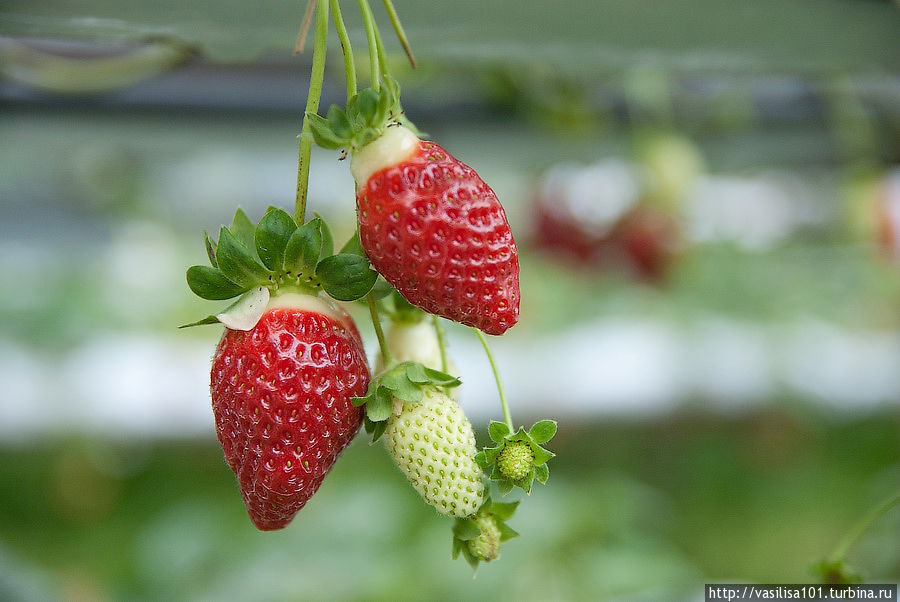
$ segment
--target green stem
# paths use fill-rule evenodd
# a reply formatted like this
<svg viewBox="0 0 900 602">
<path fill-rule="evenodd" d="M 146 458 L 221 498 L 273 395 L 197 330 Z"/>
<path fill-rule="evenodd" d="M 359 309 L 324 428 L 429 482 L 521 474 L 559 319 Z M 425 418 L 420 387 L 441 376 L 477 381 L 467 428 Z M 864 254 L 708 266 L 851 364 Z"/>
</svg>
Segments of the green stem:
<svg viewBox="0 0 900 602">
<path fill-rule="evenodd" d="M 417 68 L 417 65 L 407 38 L 404 30 L 391 0 L 383 0 L 383 3 L 388 14 L 397 36 L 406 54 L 413 69 Z"/>
<path fill-rule="evenodd" d="M 497 387 L 502 407 L 505 422 L 511 432 L 515 431 L 506 398 L 503 389 L 502 384 L 496 364 L 492 353 L 482 332 L 476 328 L 473 329 L 481 342 L 487 356 L 493 372 Z"/>
<path fill-rule="evenodd" d="M 328 2 L 320 1 L 316 7 L 316 23 L 314 49 L 308 96 L 300 136 L 297 189 L 296 193 L 294 217 L 296 224 L 301 225 L 305 223 L 305 213 L 308 190 L 309 164 L 313 141 L 306 113 L 317 113 L 323 84 L 329 12 Z"/>
<path fill-rule="evenodd" d="M 342 16 L 338 0 L 330 0 L 331 9 L 336 30 L 339 38 L 342 51 L 345 69 L 345 77 L 348 101 L 356 93 L 357 89 L 355 64 L 350 40 Z"/>
<path fill-rule="evenodd" d="M 358 4 L 363 18 L 367 39 L 367 43 L 369 52 L 372 86 L 377 92 L 380 88 L 381 76 L 378 56 L 376 36 L 377 28 L 371 8 L 367 0 L 358 0 Z"/>
<path fill-rule="evenodd" d="M 379 314 L 373 294 L 370 292 L 367 296 L 367 300 L 371 318 L 382 356 L 385 369 L 393 363 L 393 359 L 386 343 L 385 337 L 382 326 Z"/>
<path fill-rule="evenodd" d="M 895 507 L 900 506 L 900 490 L 871 511 L 861 520 L 842 538 L 829 557 L 830 562 L 838 562 L 844 560 L 849 550 L 857 543 L 860 538 L 874 523 L 888 512 Z"/>
<path fill-rule="evenodd" d="M 432 319 L 439 345 L 441 364 L 441 371 L 448 374 L 448 363 L 446 349 L 446 343 L 445 332 L 441 326 L 437 315 L 432 314 Z"/>
<path fill-rule="evenodd" d="M 376 48 L 378 56 L 379 66 L 383 77 L 391 74 L 387 63 L 387 55 L 385 50 L 383 44 L 379 29 L 376 27 L 374 31 L 375 35 Z"/>
</svg>

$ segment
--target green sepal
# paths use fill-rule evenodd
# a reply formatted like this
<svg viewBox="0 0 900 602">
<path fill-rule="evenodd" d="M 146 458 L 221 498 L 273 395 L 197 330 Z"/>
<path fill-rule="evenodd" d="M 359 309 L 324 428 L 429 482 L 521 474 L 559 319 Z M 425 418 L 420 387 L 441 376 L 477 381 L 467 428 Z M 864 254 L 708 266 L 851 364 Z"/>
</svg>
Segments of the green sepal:
<svg viewBox="0 0 900 602">
<path fill-rule="evenodd" d="M 339 139 L 349 140 L 352 136 L 352 127 L 345 112 L 341 108 L 336 105 L 331 105 L 328 111 L 326 120 L 330 130 Z"/>
<path fill-rule="evenodd" d="M 198 321 L 178 326 L 179 330 L 180 329 L 192 327 L 203 325 L 216 324 L 220 323 L 219 319 L 214 315 L 210 315 Z"/>
<path fill-rule="evenodd" d="M 419 403 L 422 399 L 424 394 L 420 385 L 412 381 L 407 375 L 406 371 L 390 371 L 384 375 L 382 382 L 382 387 L 391 390 L 394 396 L 403 401 L 411 403 Z"/>
<path fill-rule="evenodd" d="M 363 257 L 367 257 L 367 256 L 361 244 L 358 231 L 356 231 L 352 237 L 343 246 L 340 251 L 341 254 L 348 254 L 357 255 Z"/>
<path fill-rule="evenodd" d="M 366 433 L 371 435 L 372 437 L 370 444 L 374 443 L 382 436 L 386 429 L 387 425 L 387 421 L 372 422 L 367 416 L 364 419 L 364 426 Z"/>
<path fill-rule="evenodd" d="M 395 321 L 411 323 L 416 323 L 425 318 L 427 314 L 419 308 L 409 303 L 403 295 L 398 291 L 394 290 L 392 301 L 394 307 L 392 317 Z"/>
<path fill-rule="evenodd" d="M 254 286 L 269 283 L 270 274 L 262 264 L 257 260 L 244 243 L 239 240 L 229 229 L 223 227 L 220 232 L 216 254 L 219 269 L 224 276 L 233 282 L 248 289 Z"/>
<path fill-rule="evenodd" d="M 334 255 L 334 240 L 330 229 L 327 223 L 321 215 L 317 213 L 314 213 L 315 217 L 321 221 L 322 246 L 319 258 L 320 259 Z"/>
<path fill-rule="evenodd" d="M 527 433 L 522 426 L 514 433 L 510 433 L 509 428 L 504 423 L 492 421 L 489 426 L 489 434 L 492 440 L 499 444 L 493 447 L 485 447 L 475 456 L 475 460 L 488 476 L 489 479 L 496 482 L 501 493 L 505 495 L 515 487 L 519 487 L 529 495 L 535 478 L 544 485 L 549 478 L 549 468 L 546 463 L 556 455 L 539 445 L 533 437 L 533 432 L 542 443 L 553 437 L 557 429 L 557 422 L 550 420 L 543 420 L 536 423 Z M 521 440 L 526 443 L 531 451 L 533 458 L 529 469 L 525 476 L 516 480 L 511 479 L 501 472 L 498 463 L 501 454 L 507 445 Z"/>
<path fill-rule="evenodd" d="M 218 264 L 215 257 L 216 249 L 216 243 L 211 239 L 206 231 L 204 231 L 204 241 L 206 250 L 210 263 L 213 268 L 218 268 Z"/>
<path fill-rule="evenodd" d="M 378 387 L 373 395 L 366 404 L 366 417 L 373 422 L 385 422 L 390 417 L 392 409 L 392 398 L 391 391 L 383 387 Z"/>
<path fill-rule="evenodd" d="M 217 269 L 206 266 L 192 266 L 187 270 L 186 277 L 187 283 L 192 292 L 203 299 L 212 300 L 220 300 L 229 299 L 249 290 L 250 286 L 244 286 L 234 283 Z"/>
<path fill-rule="evenodd" d="M 230 231 L 251 253 L 255 253 L 255 244 L 254 240 L 255 232 L 255 226 L 240 206 L 236 211 L 230 227 Z M 219 243 L 221 245 L 221 237 Z"/>
<path fill-rule="evenodd" d="M 373 286 L 379 274 L 371 269 L 368 258 L 352 254 L 342 253 L 321 259 L 316 268 L 316 276 L 320 281 L 325 291 L 334 298 L 341 301 L 353 301 L 366 295 Z"/>
<path fill-rule="evenodd" d="M 454 538 L 464 542 L 477 538 L 480 534 L 480 529 L 475 522 L 475 521 L 470 518 L 460 519 L 456 519 L 452 528 L 452 531 Z"/>
<path fill-rule="evenodd" d="M 350 141 L 340 137 L 332 130 L 327 120 L 313 112 L 306 112 L 305 116 L 314 140 L 317 145 L 323 148 L 335 150 L 349 145 Z"/>
<path fill-rule="evenodd" d="M 504 423 L 496 421 L 491 421 L 489 427 L 489 437 L 495 442 L 502 443 L 510 433 L 510 430 L 508 425 Z"/>
<path fill-rule="evenodd" d="M 316 217 L 292 232 L 285 246 L 283 262 L 284 269 L 293 275 L 304 274 L 313 275 L 321 256 L 324 243 L 323 229 L 324 223 L 321 218 Z"/>
<path fill-rule="evenodd" d="M 503 522 L 498 522 L 498 528 L 500 532 L 500 541 L 504 542 L 515 537 L 518 537 L 520 534 L 516 531 Z"/>
<path fill-rule="evenodd" d="M 383 278 L 384 277 L 379 276 L 369 293 L 377 301 L 383 299 L 395 291 L 394 287 Z"/>
<path fill-rule="evenodd" d="M 545 443 L 552 439 L 557 431 L 557 422 L 552 420 L 541 420 L 533 425 L 528 434 L 533 442 L 539 444 Z"/>
<path fill-rule="evenodd" d="M 287 245 L 297 227 L 293 219 L 287 212 L 271 206 L 265 214 L 255 229 L 254 240 L 256 251 L 263 264 L 270 270 L 278 272 L 282 271 L 284 265 L 285 251 Z"/>
</svg>

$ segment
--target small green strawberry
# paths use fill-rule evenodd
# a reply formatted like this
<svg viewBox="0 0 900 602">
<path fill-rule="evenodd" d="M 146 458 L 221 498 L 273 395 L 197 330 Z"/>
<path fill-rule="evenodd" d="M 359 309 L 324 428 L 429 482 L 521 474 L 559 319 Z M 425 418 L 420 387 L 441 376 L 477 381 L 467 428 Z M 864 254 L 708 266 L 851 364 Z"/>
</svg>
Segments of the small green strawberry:
<svg viewBox="0 0 900 602">
<path fill-rule="evenodd" d="M 550 440 L 556 434 L 557 422 L 550 420 L 542 420 L 532 426 L 528 432 L 521 428 L 513 434 L 507 424 L 496 421 L 492 421 L 489 427 L 489 435 L 498 446 L 485 448 L 475 456 L 475 461 L 490 475 L 490 479 L 498 482 L 498 488 L 503 495 L 509 493 L 516 485 L 530 495 L 533 479 L 545 484 L 550 476 L 547 461 L 556 455 L 539 445 Z"/>
<path fill-rule="evenodd" d="M 442 514 L 462 518 L 474 515 L 483 502 L 485 493 L 481 470 L 473 459 L 477 450 L 471 424 L 458 404 L 437 388 L 426 388 L 420 402 L 402 402 L 400 410 L 388 419 L 385 433 L 387 448 L 393 460 L 424 499 Z"/>
<path fill-rule="evenodd" d="M 453 527 L 453 537 L 452 558 L 457 558 L 461 552 L 473 569 L 477 569 L 479 562 L 490 562 L 498 558 L 501 543 L 519 535 L 519 534 L 505 523 L 514 513 L 520 502 L 500 503 L 494 502 L 488 497 L 474 516 L 467 518 L 458 518 Z"/>
</svg>

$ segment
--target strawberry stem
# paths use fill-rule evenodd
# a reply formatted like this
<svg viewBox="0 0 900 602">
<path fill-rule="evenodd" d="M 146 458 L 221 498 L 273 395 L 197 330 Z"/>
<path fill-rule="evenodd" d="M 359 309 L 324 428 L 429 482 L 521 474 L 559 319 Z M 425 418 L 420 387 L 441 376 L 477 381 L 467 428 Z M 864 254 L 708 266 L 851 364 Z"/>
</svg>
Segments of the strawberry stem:
<svg viewBox="0 0 900 602">
<path fill-rule="evenodd" d="M 314 50 L 308 95 L 300 136 L 299 148 L 298 177 L 295 204 L 294 219 L 297 225 L 303 225 L 305 221 L 305 213 L 308 190 L 309 164 L 313 139 L 308 119 L 305 115 L 309 113 L 317 113 L 323 84 L 329 12 L 329 4 L 325 1 L 316 3 L 316 21 Z"/>
<path fill-rule="evenodd" d="M 370 62 L 370 73 L 372 84 L 372 88 L 377 91 L 380 90 L 381 74 L 378 56 L 376 36 L 377 28 L 371 8 L 367 0 L 358 0 L 358 4 L 363 18 L 366 33 Z"/>
<path fill-rule="evenodd" d="M 355 64 L 350 40 L 342 16 L 338 0 L 330 0 L 331 9 L 336 30 L 339 38 L 342 51 L 345 69 L 345 77 L 348 101 L 356 92 L 357 88 Z"/>
<path fill-rule="evenodd" d="M 402 25 L 391 0 L 383 0 L 383 3 L 388 14 L 397 36 L 406 54 L 413 69 L 414 69 L 418 66 L 414 57 L 409 43 Z"/>
<path fill-rule="evenodd" d="M 390 75 L 389 68 L 387 62 L 387 54 L 384 48 L 379 29 L 376 27 L 374 31 L 375 35 L 376 48 L 378 56 L 380 70 L 381 70 L 382 77 Z"/>
<path fill-rule="evenodd" d="M 843 561 L 847 553 L 857 542 L 864 533 L 879 519 L 895 507 L 900 506 L 900 491 L 896 491 L 892 496 L 876 507 L 861 520 L 842 538 L 829 557 L 829 562 L 836 562 Z"/>
<path fill-rule="evenodd" d="M 508 427 L 510 432 L 514 432 L 514 428 L 506 398 L 504 392 L 500 376 L 492 353 L 482 332 L 476 328 L 473 328 L 481 343 L 485 351 L 492 369 L 502 407 L 505 422 Z"/>
<path fill-rule="evenodd" d="M 382 327 L 381 321 L 375 299 L 371 292 L 366 296 L 371 318 L 382 356 L 385 368 L 392 365 L 393 359 L 386 343 L 385 336 Z"/>
<path fill-rule="evenodd" d="M 441 326 L 437 315 L 432 314 L 432 320 L 438 341 L 441 361 L 441 371 L 448 374 L 448 365 L 446 349 L 446 345 L 445 332 Z"/>
<path fill-rule="evenodd" d="M 295 45 L 294 54 L 300 54 L 303 52 L 309 28 L 314 10 L 318 0 L 308 0 L 307 6 L 305 10 L 304 17 L 300 29 L 298 33 L 297 40 Z"/>
</svg>

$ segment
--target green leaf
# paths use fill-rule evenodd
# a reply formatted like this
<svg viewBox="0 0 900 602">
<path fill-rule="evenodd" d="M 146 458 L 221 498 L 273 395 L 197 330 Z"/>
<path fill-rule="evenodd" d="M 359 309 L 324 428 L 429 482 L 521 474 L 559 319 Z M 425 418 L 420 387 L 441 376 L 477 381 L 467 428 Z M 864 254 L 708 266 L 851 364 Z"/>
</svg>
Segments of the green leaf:
<svg viewBox="0 0 900 602">
<path fill-rule="evenodd" d="M 374 423 L 372 435 L 372 441 L 374 442 L 378 440 L 384 433 L 386 429 L 387 425 L 387 421 L 380 421 Z"/>
<path fill-rule="evenodd" d="M 350 254 L 367 257 L 365 252 L 361 245 L 358 230 L 354 234 L 341 249 L 339 253 L 346 254 Z"/>
<path fill-rule="evenodd" d="M 453 376 L 432 368 L 424 367 L 425 374 L 429 377 L 431 384 L 444 387 L 455 387 L 461 385 L 461 380 Z"/>
<path fill-rule="evenodd" d="M 323 148 L 330 149 L 339 149 L 349 144 L 349 141 L 342 138 L 332 131 L 327 120 L 316 114 L 308 111 L 305 115 L 314 140 L 317 145 Z"/>
<path fill-rule="evenodd" d="M 371 127 L 378 127 L 382 124 L 376 123 L 377 111 L 379 96 L 378 92 L 371 88 L 365 88 L 358 93 L 356 103 L 356 109 L 358 113 L 360 122 L 366 126 Z"/>
<path fill-rule="evenodd" d="M 534 467 L 535 473 L 535 478 L 541 483 L 545 485 L 549 477 L 549 466 L 545 463 Z"/>
<path fill-rule="evenodd" d="M 465 544 L 459 539 L 455 537 L 452 540 L 452 545 L 451 558 L 454 560 L 458 558 L 461 548 Z"/>
<path fill-rule="evenodd" d="M 530 495 L 532 488 L 532 484 L 534 477 L 534 471 L 533 468 L 530 474 L 514 483 L 524 490 L 526 494 Z"/>
<path fill-rule="evenodd" d="M 191 323 L 178 326 L 179 330 L 180 329 L 192 327 L 203 325 L 214 324 L 220 323 L 217 317 L 213 315 L 210 315 L 205 318 Z"/>
<path fill-rule="evenodd" d="M 484 451 L 480 451 L 473 457 L 473 461 L 477 464 L 483 469 L 486 469 L 491 463 L 487 461 L 486 456 Z"/>
<path fill-rule="evenodd" d="M 319 259 L 334 255 L 334 245 L 332 233 L 327 223 L 322 216 L 315 212 L 315 217 L 321 220 L 322 247 Z"/>
<path fill-rule="evenodd" d="M 512 517 L 518 507 L 520 502 L 505 503 L 493 502 L 490 511 L 493 515 L 502 520 L 507 520 Z"/>
<path fill-rule="evenodd" d="M 279 208 L 270 208 L 258 224 L 255 231 L 255 247 L 260 258 L 266 267 L 274 271 L 281 271 L 284 263 L 285 249 L 292 235 L 297 229 L 295 222 L 289 214 Z"/>
<path fill-rule="evenodd" d="M 338 254 L 321 260 L 316 269 L 316 275 L 320 280 L 325 291 L 334 298 L 341 301 L 352 301 L 366 295 L 373 286 L 379 274 L 371 269 L 367 258 L 349 254 Z"/>
<path fill-rule="evenodd" d="M 215 255 L 216 251 L 216 243 L 212 241 L 207 232 L 204 231 L 204 240 L 205 246 L 209 260 L 213 268 L 218 268 L 218 266 Z"/>
<path fill-rule="evenodd" d="M 393 286 L 388 283 L 383 277 L 379 277 L 370 292 L 370 293 L 376 301 L 384 298 L 389 295 L 395 290 Z"/>
<path fill-rule="evenodd" d="M 231 234 L 241 242 L 251 253 L 255 253 L 255 241 L 254 243 L 255 228 L 252 222 L 241 208 L 237 208 L 230 229 Z M 221 245 L 221 238 L 219 242 Z"/>
<path fill-rule="evenodd" d="M 431 378 L 425 373 L 425 368 L 421 363 L 411 362 L 407 365 L 406 372 L 407 378 L 412 382 L 422 384 L 428 384 L 431 382 Z"/>
<path fill-rule="evenodd" d="M 371 421 L 376 422 L 385 421 L 390 417 L 392 409 L 392 397 L 389 390 L 379 387 L 374 396 L 366 404 L 366 415 Z"/>
<path fill-rule="evenodd" d="M 545 464 L 550 459 L 556 455 L 551 452 L 536 444 L 531 444 L 530 446 L 534 454 L 534 465 L 537 466 Z"/>
<path fill-rule="evenodd" d="M 411 403 L 417 403 L 422 400 L 423 394 L 422 388 L 410 381 L 406 374 L 406 370 L 393 370 L 385 374 L 382 378 L 381 384 L 392 391 L 394 396 L 404 401 Z"/>
<path fill-rule="evenodd" d="M 235 237 L 228 229 L 223 227 L 220 234 L 216 256 L 221 272 L 230 280 L 248 289 L 254 286 L 269 283 L 269 273 L 266 269 L 251 253 L 246 246 Z"/>
<path fill-rule="evenodd" d="M 408 302 L 399 291 L 395 291 L 392 299 L 394 307 L 394 312 L 397 320 L 405 322 L 416 322 L 425 317 L 425 312 Z"/>
<path fill-rule="evenodd" d="M 505 446 L 502 444 L 495 447 L 488 448 L 484 448 L 485 457 L 489 465 L 494 464 Z"/>
<path fill-rule="evenodd" d="M 506 436 L 510 434 L 509 426 L 504 423 L 496 421 L 491 421 L 489 427 L 489 435 L 492 440 L 498 443 L 503 442 Z"/>
<path fill-rule="evenodd" d="M 504 479 L 497 482 L 498 489 L 502 495 L 506 495 L 511 492 L 513 488 L 513 484 L 508 480 Z"/>
<path fill-rule="evenodd" d="M 371 401 L 374 397 L 374 392 L 361 397 L 354 397 L 350 399 L 351 402 L 355 407 L 359 407 Z"/>
<path fill-rule="evenodd" d="M 557 433 L 557 422 L 552 420 L 541 420 L 533 425 L 528 434 L 534 442 L 540 444 L 549 441 Z"/>
<path fill-rule="evenodd" d="M 513 538 L 519 536 L 519 533 L 504 523 L 499 521 L 498 527 L 500 534 L 500 541 L 503 542 Z"/>
<path fill-rule="evenodd" d="M 332 133 L 339 139 L 350 140 L 352 137 L 352 128 L 345 112 L 334 103 L 329 109 L 327 113 L 327 123 Z"/>
<path fill-rule="evenodd" d="M 285 270 L 295 274 L 313 274 L 318 263 L 323 245 L 322 227 L 324 222 L 317 217 L 293 231 L 285 247 L 283 264 Z"/>
<path fill-rule="evenodd" d="M 480 529 L 473 519 L 457 519 L 454 524 L 452 530 L 454 537 L 462 541 L 468 541 L 477 538 L 481 533 Z"/>
<path fill-rule="evenodd" d="M 239 285 L 226 278 L 219 270 L 206 266 L 192 266 L 187 270 L 186 277 L 188 286 L 195 294 L 204 299 L 213 300 L 219 300 L 228 299 L 241 294 L 251 287 Z"/>
</svg>

